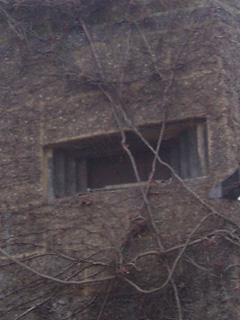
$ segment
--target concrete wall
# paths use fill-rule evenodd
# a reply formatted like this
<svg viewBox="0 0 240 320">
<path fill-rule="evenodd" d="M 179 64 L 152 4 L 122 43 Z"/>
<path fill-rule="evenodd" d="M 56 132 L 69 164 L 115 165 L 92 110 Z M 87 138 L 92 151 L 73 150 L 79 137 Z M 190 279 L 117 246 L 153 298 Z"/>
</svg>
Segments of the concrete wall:
<svg viewBox="0 0 240 320">
<path fill-rule="evenodd" d="M 5 24 L 1 24 L 0 59 L 2 83 L 0 87 L 0 146 L 1 230 L 2 246 L 11 254 L 26 261 L 41 272 L 56 275 L 70 264 L 62 257 L 54 253 L 59 252 L 79 260 L 88 252 L 92 253 L 102 246 L 121 246 L 131 224 L 129 217 L 143 213 L 140 187 L 128 187 L 118 190 L 66 197 L 49 203 L 46 196 L 47 176 L 46 151 L 66 141 L 77 141 L 102 134 L 117 132 L 118 128 L 109 102 L 99 89 L 99 84 L 102 80 L 88 40 L 82 29 L 55 35 L 44 35 L 44 41 L 38 38 L 30 39 L 30 48 L 20 41 L 13 41 L 11 31 Z M 200 2 L 195 2 L 188 8 L 183 8 L 167 13 L 158 13 L 139 21 L 139 28 L 146 37 L 153 54 L 151 58 L 141 35 L 135 26 L 122 21 L 108 25 L 90 27 L 91 37 L 104 73 L 104 86 L 119 105 L 119 80 L 125 63 L 124 83 L 121 89 L 121 99 L 127 114 L 135 126 L 161 123 L 165 111 L 168 122 L 188 119 L 207 118 L 209 173 L 203 177 L 186 180 L 187 189 L 176 179 L 151 187 L 149 198 L 159 232 L 166 249 L 184 242 L 191 232 L 209 211 L 188 188 L 194 191 L 208 203 L 208 190 L 231 173 L 239 164 L 239 97 L 238 93 L 239 45 L 239 29 L 238 4 L 233 1 L 231 6 L 223 1 L 214 1 L 195 7 Z M 203 246 L 190 247 L 188 254 L 200 265 L 209 267 L 210 273 L 202 275 L 199 270 L 182 263 L 176 273 L 176 281 L 180 287 L 182 282 L 187 289 L 180 289 L 185 319 L 198 319 L 200 313 L 205 319 L 236 319 L 240 316 L 235 291 L 238 282 L 238 272 L 230 265 L 239 265 L 239 251 L 218 238 L 213 250 L 208 248 L 203 240 Z M 49 315 L 54 319 L 61 319 L 71 314 L 79 302 L 77 298 L 78 292 L 75 287 L 66 288 L 50 283 L 42 283 L 15 265 L 4 267 L 7 261 L 4 257 L 1 262 L 4 276 L 1 280 L 3 291 L 3 319 L 17 319 L 17 314 L 21 314 L 21 303 L 30 308 L 29 300 L 40 302 L 54 290 L 60 291 L 49 303 L 45 309 L 37 308 L 23 319 L 43 319 Z M 221 198 L 210 202 L 217 212 L 239 224 L 239 203 Z M 142 237 L 135 237 L 126 249 L 128 258 L 144 250 L 150 250 L 157 245 L 149 229 Z M 194 235 L 195 239 L 217 229 L 226 229 L 233 233 L 232 227 L 223 219 L 208 219 Z M 104 258 L 108 263 L 116 256 L 110 252 Z M 162 77 L 154 69 L 152 57 L 160 71 Z M 129 130 L 129 125 L 120 117 L 123 127 Z M 196 280 L 192 281 L 190 274 L 196 275 Z M 85 319 L 77 316 L 72 315 L 72 319 Z M 217 280 L 212 280 L 211 273 L 216 275 Z M 171 289 L 167 289 L 166 294 L 171 296 Z M 141 274 L 135 278 L 142 281 Z M 146 267 L 151 277 L 152 271 Z M 203 253 L 197 256 L 198 249 Z M 157 273 L 155 280 L 160 281 Z M 127 62 L 123 59 L 127 53 Z M 172 315 L 177 318 L 175 310 Z M 177 6 L 173 1 L 173 9 Z M 41 54 L 35 50 L 40 48 Z"/>
</svg>

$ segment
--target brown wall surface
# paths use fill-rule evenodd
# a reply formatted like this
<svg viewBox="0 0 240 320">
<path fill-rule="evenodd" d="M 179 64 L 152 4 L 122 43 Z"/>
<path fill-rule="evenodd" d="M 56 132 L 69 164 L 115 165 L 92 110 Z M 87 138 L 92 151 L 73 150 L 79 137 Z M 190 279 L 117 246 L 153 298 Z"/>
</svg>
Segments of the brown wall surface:
<svg viewBox="0 0 240 320">
<path fill-rule="evenodd" d="M 239 202 L 229 199 L 208 199 L 209 190 L 231 174 L 239 165 L 239 15 L 240 9 L 237 2 L 210 1 L 177 2 L 172 1 L 172 11 L 153 12 L 134 22 L 120 21 L 109 19 L 109 23 L 88 25 L 89 37 L 82 27 L 50 32 L 45 30 L 38 36 L 29 36 L 27 43 L 16 38 L 13 31 L 4 23 L 0 23 L 0 66 L 1 72 L 0 95 L 0 207 L 1 247 L 15 258 L 25 263 L 42 274 L 47 274 L 64 279 L 81 279 L 89 263 L 85 261 L 86 255 L 95 254 L 89 260 L 107 265 L 100 275 L 107 276 L 125 277 L 124 271 L 113 264 L 118 261 L 117 254 L 124 247 L 124 261 L 126 265 L 142 252 L 156 250 L 158 237 L 163 243 L 162 251 L 170 250 L 166 263 L 165 257 L 140 263 L 143 272 L 133 272 L 132 280 L 142 284 L 145 277 L 148 288 L 166 279 L 168 262 L 172 267 L 182 244 L 186 244 L 187 257 L 178 263 L 174 276 L 182 306 L 183 319 L 231 319 L 239 319 L 238 295 L 239 283 L 239 261 Z M 65 197 L 49 202 L 46 196 L 48 168 L 46 152 L 68 141 L 73 142 L 118 132 L 120 124 L 125 131 L 131 129 L 130 122 L 136 127 L 162 123 L 164 116 L 169 123 L 183 120 L 206 119 L 208 140 L 209 173 L 202 177 L 182 181 L 176 177 L 162 183 L 152 182 L 148 195 L 149 205 L 144 204 L 142 192 L 147 185 L 122 186 L 118 189 Z M 2 320 L 15 319 L 34 305 L 33 311 L 26 312 L 22 319 L 84 319 L 85 315 L 74 315 L 76 307 L 81 305 L 83 296 L 91 296 L 98 288 L 90 288 L 87 294 L 74 285 L 56 284 L 9 262 L 6 256 L 2 255 L 0 280 L 2 289 Z M 173 319 L 181 319 L 171 289 L 167 286 L 162 293 L 170 299 L 166 302 L 161 295 L 160 304 Z M 137 231 L 132 218 L 141 215 L 150 225 L 137 224 Z M 117 123 L 114 108 L 121 105 L 125 113 L 117 109 L 119 123 Z M 149 8 L 160 11 L 153 0 Z M 81 278 L 73 277 L 79 267 Z M 92 263 L 89 273 L 98 270 Z M 114 319 L 109 310 L 109 318 L 103 314 L 103 319 Z M 165 319 L 158 314 L 150 319 Z M 158 268 L 163 268 L 163 273 L 159 275 Z M 75 266 L 70 269 L 71 258 Z M 94 312 L 91 319 L 98 319 Z M 109 103 L 109 94 L 114 104 Z M 151 213 L 155 217 L 152 224 Z M 152 230 L 158 230 L 156 236 Z"/>
</svg>

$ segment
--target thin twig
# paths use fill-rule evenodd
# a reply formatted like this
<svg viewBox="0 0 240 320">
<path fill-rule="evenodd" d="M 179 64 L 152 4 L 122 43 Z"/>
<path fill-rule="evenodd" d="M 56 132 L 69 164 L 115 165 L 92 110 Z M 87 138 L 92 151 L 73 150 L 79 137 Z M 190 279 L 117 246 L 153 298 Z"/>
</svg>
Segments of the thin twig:
<svg viewBox="0 0 240 320">
<path fill-rule="evenodd" d="M 98 315 L 97 320 L 100 320 L 101 318 L 105 307 L 108 299 L 109 297 L 110 292 L 112 287 L 113 282 L 111 280 L 110 283 L 108 287 L 108 289 L 103 302 L 101 306 L 101 308 Z"/>
<path fill-rule="evenodd" d="M 0 249 L 0 253 L 1 253 L 8 258 L 20 266 L 34 274 L 47 280 L 48 280 L 59 283 L 69 285 L 74 284 L 79 285 L 83 285 L 92 283 L 96 283 L 110 280 L 115 278 L 114 276 L 102 277 L 104 278 L 96 279 L 85 279 L 78 281 L 69 280 L 64 280 L 54 277 L 41 273 L 25 264 L 20 261 L 7 253 L 6 251 L 1 248 Z"/>
</svg>

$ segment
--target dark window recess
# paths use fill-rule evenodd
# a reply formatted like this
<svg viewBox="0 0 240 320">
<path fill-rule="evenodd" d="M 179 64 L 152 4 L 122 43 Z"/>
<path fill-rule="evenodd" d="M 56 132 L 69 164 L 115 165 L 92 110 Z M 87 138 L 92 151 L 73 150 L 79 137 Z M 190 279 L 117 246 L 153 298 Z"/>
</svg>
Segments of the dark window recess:
<svg viewBox="0 0 240 320">
<path fill-rule="evenodd" d="M 94 158 L 90 158 L 88 162 L 88 185 L 90 189 L 101 188 L 111 185 L 116 185 L 136 182 L 136 178 L 132 167 L 131 162 L 127 154 L 122 154 L 106 157 Z M 152 153 L 145 149 L 138 152 L 133 153 L 134 158 L 138 169 L 139 175 L 142 181 L 146 181 L 150 172 L 152 167 L 153 157 Z M 170 178 L 170 174 L 169 169 L 162 165 L 157 164 L 156 171 L 154 176 L 154 180 L 159 179 L 165 180 Z M 169 162 L 168 152 L 168 148 L 164 147 L 161 150 L 163 161 Z"/>
<path fill-rule="evenodd" d="M 237 169 L 234 173 L 224 180 L 217 186 L 211 188 L 209 197 L 212 198 L 227 198 L 236 200 L 240 200 L 240 169 Z"/>
<path fill-rule="evenodd" d="M 53 157 L 51 165 L 51 174 L 49 180 L 50 185 L 48 188 L 52 193 L 54 198 L 58 198 L 80 192 L 92 191 L 116 185 L 127 184 L 136 182 L 136 180 L 130 159 L 121 146 L 121 138 L 116 134 L 62 144 L 61 147 L 53 148 Z M 159 154 L 162 160 L 171 165 L 176 172 L 183 178 L 193 178 L 207 174 L 208 169 L 206 128 L 204 123 L 200 123 L 189 126 L 177 125 L 166 129 L 166 134 L 164 135 Z M 152 169 L 152 165 L 154 157 L 152 152 L 146 147 L 136 135 L 131 132 L 126 132 L 127 142 L 132 152 L 142 181 L 146 181 Z M 156 147 L 157 140 L 160 130 L 159 126 L 145 128 L 142 133 L 152 146 Z M 171 176 L 171 171 L 165 166 L 157 163 L 153 180 L 168 180 Z"/>
</svg>

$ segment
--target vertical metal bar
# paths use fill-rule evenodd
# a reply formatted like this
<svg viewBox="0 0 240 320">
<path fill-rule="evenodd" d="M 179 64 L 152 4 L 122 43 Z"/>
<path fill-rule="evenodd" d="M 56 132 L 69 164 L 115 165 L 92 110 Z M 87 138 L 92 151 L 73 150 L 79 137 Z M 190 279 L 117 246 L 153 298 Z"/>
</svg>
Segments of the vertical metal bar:
<svg viewBox="0 0 240 320">
<path fill-rule="evenodd" d="M 191 177 L 190 176 L 190 170 L 189 157 L 190 157 L 188 141 L 188 131 L 186 130 L 180 134 L 179 141 L 180 159 L 180 175 L 183 179 Z"/>
<path fill-rule="evenodd" d="M 197 129 L 195 125 L 193 128 L 188 129 L 188 142 L 187 140 L 189 151 L 189 157 L 190 177 L 192 178 L 201 176 L 202 174 L 200 159 L 199 154 L 198 144 Z"/>
<path fill-rule="evenodd" d="M 76 186 L 77 192 L 86 192 L 88 187 L 88 183 L 87 168 L 87 164 L 86 159 L 77 159 L 76 164 Z"/>
<path fill-rule="evenodd" d="M 56 150 L 55 152 L 54 150 L 53 163 L 53 182 L 54 194 L 56 198 L 63 197 L 65 194 L 65 157 L 64 152 L 60 150 Z"/>
<path fill-rule="evenodd" d="M 76 191 L 76 182 L 77 178 L 76 171 L 76 160 L 73 155 L 68 155 L 66 156 L 65 167 L 65 194 L 67 195 L 71 195 L 75 193 Z"/>
<path fill-rule="evenodd" d="M 208 146 L 207 129 L 207 125 L 206 123 L 202 123 L 197 125 L 197 132 L 198 150 L 200 160 L 201 172 L 202 175 L 207 175 L 209 171 L 209 167 L 208 150 Z"/>
</svg>

